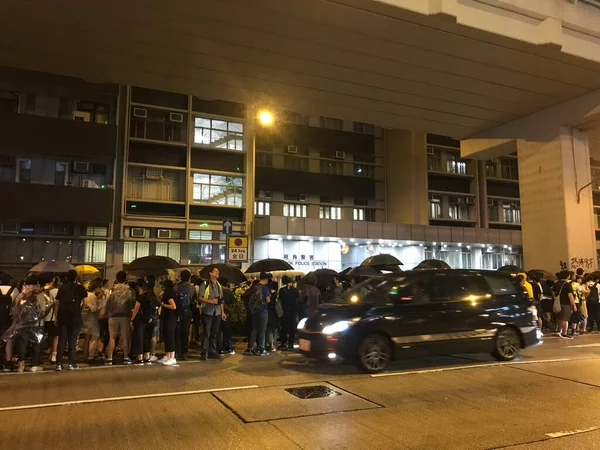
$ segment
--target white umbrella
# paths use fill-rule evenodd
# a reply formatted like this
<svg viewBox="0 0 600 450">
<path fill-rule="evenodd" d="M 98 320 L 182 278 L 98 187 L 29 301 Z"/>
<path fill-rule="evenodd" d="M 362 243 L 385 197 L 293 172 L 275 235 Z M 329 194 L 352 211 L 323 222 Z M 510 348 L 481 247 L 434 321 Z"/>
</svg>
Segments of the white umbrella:
<svg viewBox="0 0 600 450">
<path fill-rule="evenodd" d="M 71 264 L 65 261 L 45 261 L 38 264 L 31 269 L 30 268 L 30 272 L 41 273 L 65 273 L 71 270 L 75 270 L 75 267 Z"/>
</svg>

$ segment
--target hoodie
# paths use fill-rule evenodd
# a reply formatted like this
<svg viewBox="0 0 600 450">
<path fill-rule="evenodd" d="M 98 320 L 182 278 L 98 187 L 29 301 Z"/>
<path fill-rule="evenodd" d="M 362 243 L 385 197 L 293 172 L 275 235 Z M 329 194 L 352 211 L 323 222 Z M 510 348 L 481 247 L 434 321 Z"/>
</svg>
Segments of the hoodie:
<svg viewBox="0 0 600 450">
<path fill-rule="evenodd" d="M 113 289 L 111 294 L 106 302 L 105 309 L 106 315 L 108 318 L 115 317 L 125 317 L 130 316 L 132 310 L 135 302 L 135 295 L 131 288 L 126 284 L 116 284 Z"/>
</svg>

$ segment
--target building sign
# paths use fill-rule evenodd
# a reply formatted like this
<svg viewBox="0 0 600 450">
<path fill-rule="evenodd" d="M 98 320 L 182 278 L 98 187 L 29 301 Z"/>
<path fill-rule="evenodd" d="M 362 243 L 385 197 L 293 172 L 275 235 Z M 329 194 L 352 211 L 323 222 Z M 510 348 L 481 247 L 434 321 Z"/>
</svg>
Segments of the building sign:
<svg viewBox="0 0 600 450">
<path fill-rule="evenodd" d="M 248 236 L 227 236 L 227 258 L 228 262 L 248 262 Z"/>
<path fill-rule="evenodd" d="M 283 259 L 291 265 L 297 270 L 308 269 L 310 271 L 318 269 L 327 267 L 328 265 L 327 261 L 318 261 L 314 260 L 314 255 L 294 254 L 284 254 Z"/>
</svg>

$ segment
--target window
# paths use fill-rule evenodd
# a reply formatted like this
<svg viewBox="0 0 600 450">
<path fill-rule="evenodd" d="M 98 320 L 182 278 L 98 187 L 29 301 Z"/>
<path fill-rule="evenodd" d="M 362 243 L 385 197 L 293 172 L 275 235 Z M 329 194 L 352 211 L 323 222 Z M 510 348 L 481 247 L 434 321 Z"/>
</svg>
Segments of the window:
<svg viewBox="0 0 600 450">
<path fill-rule="evenodd" d="M 188 255 L 190 264 L 195 264 L 208 265 L 212 263 L 213 244 L 189 244 L 188 251 Z"/>
<path fill-rule="evenodd" d="M 18 113 L 19 99 L 19 94 L 15 92 L 0 90 L 0 113 Z"/>
<path fill-rule="evenodd" d="M 21 158 L 17 160 L 17 182 L 22 183 L 31 183 L 31 159 L 21 159 Z"/>
<path fill-rule="evenodd" d="M 483 254 L 482 260 L 483 264 L 483 269 L 492 270 L 496 270 L 504 265 L 504 259 L 502 253 L 487 252 Z"/>
<path fill-rule="evenodd" d="M 333 118 L 321 116 L 320 119 L 320 126 L 321 128 L 325 128 L 337 130 L 342 130 L 343 128 L 343 121 L 340 119 Z"/>
<path fill-rule="evenodd" d="M 488 220 L 491 222 L 498 222 L 499 220 L 499 202 L 496 200 L 488 200 Z"/>
<path fill-rule="evenodd" d="M 55 185 L 62 186 L 66 186 L 68 179 L 68 170 L 69 164 L 66 162 L 56 162 L 55 167 Z"/>
<path fill-rule="evenodd" d="M 193 202 L 215 205 L 221 205 L 239 207 L 243 207 L 243 181 L 242 177 L 198 173 L 193 174 Z"/>
<path fill-rule="evenodd" d="M 341 207 L 327 206 L 321 206 L 320 209 L 320 219 L 341 220 Z"/>
<path fill-rule="evenodd" d="M 75 112 L 74 110 L 73 116 L 74 120 L 78 120 L 102 124 L 109 124 L 109 106 L 105 104 L 88 101 L 76 101 Z"/>
<path fill-rule="evenodd" d="M 45 96 L 41 95 L 27 94 L 26 103 L 26 114 L 50 117 L 59 118 L 60 100 L 59 98 Z"/>
<path fill-rule="evenodd" d="M 596 217 L 596 229 L 599 229 L 600 231 L 600 208 L 596 207 L 594 207 L 594 213 Z"/>
<path fill-rule="evenodd" d="M 288 155 L 284 155 L 284 169 L 291 170 L 307 172 L 309 169 L 309 162 L 308 158 L 305 158 L 297 156 Z"/>
<path fill-rule="evenodd" d="M 461 249 L 461 268 L 465 269 L 469 269 L 473 268 L 473 259 L 471 250 L 463 247 Z"/>
<path fill-rule="evenodd" d="M 507 179 L 514 180 L 518 180 L 519 177 L 518 172 L 518 163 L 517 159 L 511 158 L 502 159 L 502 178 Z"/>
<path fill-rule="evenodd" d="M 354 164 L 353 165 L 353 174 L 356 176 L 375 178 L 375 167 L 372 165 L 375 161 L 374 156 L 370 155 L 366 155 L 354 154 L 353 157 Z"/>
<path fill-rule="evenodd" d="M 190 230 L 189 233 L 189 239 L 192 240 L 206 240 L 208 241 L 213 240 L 213 236 L 212 231 L 211 231 Z"/>
<path fill-rule="evenodd" d="M 300 113 L 288 111 L 284 111 L 283 113 L 283 117 L 285 122 L 292 123 L 300 125 L 309 125 L 310 120 L 310 116 L 305 116 Z"/>
<path fill-rule="evenodd" d="M 448 152 L 447 155 L 447 172 L 457 174 L 467 174 L 467 165 L 465 161 L 460 159 L 458 155 Z"/>
<path fill-rule="evenodd" d="M 519 290 L 515 281 L 506 277 L 502 276 L 495 276 L 491 275 L 484 275 L 484 277 L 490 286 L 492 291 L 494 295 L 507 295 L 518 294 Z"/>
<path fill-rule="evenodd" d="M 255 201 L 254 204 L 254 214 L 260 216 L 269 216 L 270 214 L 270 202 L 262 201 Z"/>
<path fill-rule="evenodd" d="M 469 204 L 466 202 L 468 201 L 466 197 L 456 197 L 452 196 L 448 197 L 449 217 L 455 220 L 469 220 Z"/>
<path fill-rule="evenodd" d="M 124 247 L 123 262 L 127 264 L 140 257 L 149 256 L 149 242 L 125 242 Z"/>
<path fill-rule="evenodd" d="M 521 223 L 520 206 L 519 202 L 503 202 L 503 208 L 504 222 L 509 223 Z"/>
<path fill-rule="evenodd" d="M 437 195 L 429 195 L 429 217 L 433 219 L 437 219 L 442 218 L 442 197 Z"/>
<path fill-rule="evenodd" d="M 375 134 L 375 128 L 373 124 L 366 123 L 360 122 L 353 122 L 353 131 L 357 133 L 359 133 L 373 135 Z"/>
<path fill-rule="evenodd" d="M 84 262 L 89 263 L 105 263 L 106 259 L 106 249 L 107 245 L 106 241 L 94 240 L 85 240 L 85 251 Z"/>
<path fill-rule="evenodd" d="M 358 221 L 364 221 L 365 219 L 365 209 L 361 208 L 354 208 L 353 211 L 353 220 Z"/>
<path fill-rule="evenodd" d="M 286 203 L 284 206 L 283 215 L 287 217 L 303 217 L 303 218 L 307 217 L 307 206 L 300 204 L 290 204 Z"/>
<path fill-rule="evenodd" d="M 497 160 L 487 160 L 485 163 L 485 168 L 486 176 L 489 177 L 497 177 L 497 167 L 498 165 Z"/>
<path fill-rule="evenodd" d="M 180 243 L 156 243 L 156 249 L 155 254 L 158 256 L 163 256 L 172 258 L 176 261 L 180 260 Z"/>
<path fill-rule="evenodd" d="M 225 120 L 196 117 L 194 121 L 195 128 L 194 133 L 194 143 L 217 148 L 236 150 L 243 150 L 243 123 L 231 122 Z"/>
<path fill-rule="evenodd" d="M 320 158 L 328 158 L 328 160 L 320 159 L 320 172 L 324 174 L 343 175 L 343 163 L 339 161 L 335 161 L 335 152 L 327 151 L 320 151 Z"/>
<path fill-rule="evenodd" d="M 266 167 L 272 167 L 273 165 L 273 158 L 272 149 L 270 150 L 261 150 L 256 152 L 256 164 L 257 166 Z"/>
<path fill-rule="evenodd" d="M 428 155 L 427 154 L 428 160 L 428 170 L 430 171 L 441 172 L 441 152 L 433 147 L 427 147 Z"/>
</svg>

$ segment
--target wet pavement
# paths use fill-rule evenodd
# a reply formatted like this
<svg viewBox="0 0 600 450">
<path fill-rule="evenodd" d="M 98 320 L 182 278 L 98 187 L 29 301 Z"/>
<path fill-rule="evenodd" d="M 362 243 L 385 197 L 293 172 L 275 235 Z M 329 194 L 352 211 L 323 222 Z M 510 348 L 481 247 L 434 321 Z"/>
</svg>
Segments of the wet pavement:
<svg viewBox="0 0 600 450">
<path fill-rule="evenodd" d="M 548 336 L 542 346 L 525 351 L 521 359 L 511 363 L 498 363 L 488 355 L 454 355 L 398 361 L 386 372 L 374 376 L 363 374 L 351 366 L 330 365 L 307 360 L 295 353 L 274 353 L 266 357 L 254 357 L 237 354 L 218 361 L 187 360 L 177 367 L 143 366 L 89 367 L 73 372 L 51 372 L 0 375 L 0 449 L 75 448 L 141 449 L 154 448 L 187 449 L 207 446 L 212 449 L 296 448 L 311 449 L 475 449 L 514 448 L 519 449 L 596 448 L 600 433 L 600 333 L 566 341 Z"/>
</svg>

